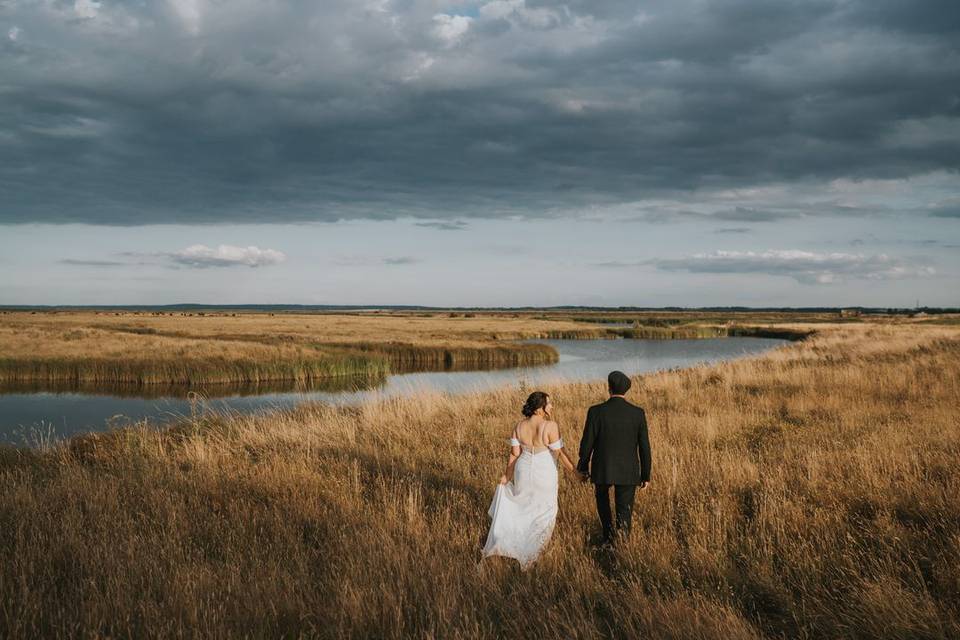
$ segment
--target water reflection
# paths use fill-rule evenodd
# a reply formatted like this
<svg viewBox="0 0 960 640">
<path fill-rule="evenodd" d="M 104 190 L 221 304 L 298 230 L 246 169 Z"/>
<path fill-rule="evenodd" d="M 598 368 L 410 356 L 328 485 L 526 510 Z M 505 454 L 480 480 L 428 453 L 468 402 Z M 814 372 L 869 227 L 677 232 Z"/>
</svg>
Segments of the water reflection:
<svg viewBox="0 0 960 640">
<path fill-rule="evenodd" d="M 305 393 L 313 391 L 332 392 L 351 392 L 364 389 L 372 389 L 383 386 L 388 378 L 384 373 L 368 376 L 344 376 L 307 382 L 293 381 L 275 381 L 240 383 L 205 383 L 193 385 L 169 384 L 102 383 L 67 381 L 0 382 L 0 394 L 80 394 L 84 395 L 150 399 L 180 397 L 195 393 L 207 398 L 244 397 L 278 393 Z"/>
</svg>

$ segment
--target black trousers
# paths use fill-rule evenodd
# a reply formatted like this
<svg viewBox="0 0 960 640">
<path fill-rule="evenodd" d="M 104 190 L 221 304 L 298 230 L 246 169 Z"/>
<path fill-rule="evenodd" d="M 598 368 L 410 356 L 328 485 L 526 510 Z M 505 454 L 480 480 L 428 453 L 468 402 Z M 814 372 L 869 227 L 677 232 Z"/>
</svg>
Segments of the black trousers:
<svg viewBox="0 0 960 640">
<path fill-rule="evenodd" d="M 636 490 L 636 485 L 621 485 L 595 484 L 595 493 L 598 513 L 603 531 L 604 540 L 612 540 L 615 532 L 624 537 L 628 537 L 631 529 L 633 507 Z M 614 524 L 609 499 L 609 490 L 612 485 L 614 489 L 616 520 Z"/>
</svg>

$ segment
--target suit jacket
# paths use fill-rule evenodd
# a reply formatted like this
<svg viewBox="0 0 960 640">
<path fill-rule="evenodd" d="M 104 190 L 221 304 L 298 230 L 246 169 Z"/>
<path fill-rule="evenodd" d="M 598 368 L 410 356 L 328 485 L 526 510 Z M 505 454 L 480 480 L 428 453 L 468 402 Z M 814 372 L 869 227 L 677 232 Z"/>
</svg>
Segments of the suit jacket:
<svg viewBox="0 0 960 640">
<path fill-rule="evenodd" d="M 591 479 L 595 484 L 613 484 L 634 485 L 650 480 L 651 466 L 651 453 L 644 410 L 621 397 L 612 397 L 606 402 L 589 407 L 579 451 L 578 471 L 585 473 L 589 471 Z"/>
</svg>

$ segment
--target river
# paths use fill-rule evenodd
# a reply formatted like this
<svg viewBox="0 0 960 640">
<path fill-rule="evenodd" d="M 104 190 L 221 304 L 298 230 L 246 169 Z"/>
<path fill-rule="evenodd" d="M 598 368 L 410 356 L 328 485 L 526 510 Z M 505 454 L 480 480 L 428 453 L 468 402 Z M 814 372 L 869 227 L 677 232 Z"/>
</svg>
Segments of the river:
<svg viewBox="0 0 960 640">
<path fill-rule="evenodd" d="M 211 385 L 196 389 L 180 388 L 147 389 L 45 390 L 0 391 L 0 443 L 28 446 L 91 431 L 100 431 L 145 419 L 158 426 L 189 415 L 192 411 L 208 409 L 254 412 L 292 406 L 307 401 L 351 404 L 427 391 L 461 393 L 523 383 L 529 389 L 538 384 L 605 379 L 609 371 L 619 369 L 629 375 L 731 359 L 760 353 L 785 344 L 786 340 L 761 338 L 719 338 L 687 340 L 545 340 L 529 341 L 552 345 L 559 353 L 559 362 L 543 366 L 477 371 L 456 371 L 399 373 L 377 380 L 335 380 L 318 388 L 298 389 L 282 385 L 250 387 Z"/>
</svg>

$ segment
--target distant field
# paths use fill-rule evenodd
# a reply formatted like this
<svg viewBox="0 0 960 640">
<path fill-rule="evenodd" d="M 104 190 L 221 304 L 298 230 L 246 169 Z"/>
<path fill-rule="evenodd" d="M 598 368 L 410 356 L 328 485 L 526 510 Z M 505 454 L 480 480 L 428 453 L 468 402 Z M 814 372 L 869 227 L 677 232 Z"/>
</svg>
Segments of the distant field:
<svg viewBox="0 0 960 640">
<path fill-rule="evenodd" d="M 149 315 L 130 313 L 11 313 L 0 316 L 0 380 L 12 382 L 74 380 L 84 382 L 159 384 L 194 382 L 258 382 L 274 380 L 309 380 L 336 376 L 381 374 L 393 368 L 417 366 L 440 369 L 461 366 L 503 366 L 555 362 L 557 352 L 546 346 L 515 344 L 507 340 L 550 336 L 555 332 L 586 332 L 582 324 L 517 318 L 411 317 L 364 315 L 177 314 Z"/>
<path fill-rule="evenodd" d="M 0 312 L 0 383 L 22 385 L 26 383 L 129 384 L 150 385 L 214 382 L 257 383 L 283 380 L 305 382 L 351 375 L 381 376 L 390 371 L 415 369 L 434 370 L 471 367 L 502 367 L 556 362 L 557 352 L 547 345 L 518 344 L 516 340 L 535 338 L 699 338 L 732 335 L 803 336 L 806 326 L 828 319 L 822 314 L 691 314 L 465 313 L 409 313 L 297 314 L 199 312 L 155 313 L 128 312 Z"/>
<path fill-rule="evenodd" d="M 589 544 L 598 527 L 590 489 L 562 477 L 558 526 L 544 557 L 526 573 L 505 559 L 479 560 L 493 486 L 506 459 L 506 440 L 528 389 L 507 388 L 462 396 L 427 394 L 352 407 L 312 405 L 264 416 L 200 417 L 163 431 L 141 428 L 85 436 L 45 449 L 0 451 L 0 638 L 95 637 L 547 638 L 960 638 L 960 331 L 953 326 L 861 323 L 821 324 L 810 338 L 748 359 L 636 377 L 630 398 L 647 409 L 654 455 L 652 485 L 638 496 L 635 537 L 612 556 Z M 587 406 L 604 398 L 603 382 L 549 386 L 567 446 L 576 447 Z"/>
</svg>

